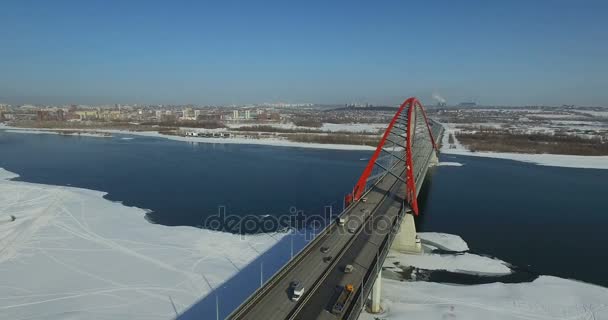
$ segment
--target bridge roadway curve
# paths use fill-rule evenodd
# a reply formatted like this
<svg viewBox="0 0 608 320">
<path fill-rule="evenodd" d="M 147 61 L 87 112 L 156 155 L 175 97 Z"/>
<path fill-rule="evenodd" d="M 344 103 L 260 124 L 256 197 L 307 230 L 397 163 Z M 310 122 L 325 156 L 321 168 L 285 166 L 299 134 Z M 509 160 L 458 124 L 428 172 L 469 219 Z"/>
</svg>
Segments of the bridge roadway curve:
<svg viewBox="0 0 608 320">
<path fill-rule="evenodd" d="M 385 248 L 381 246 L 387 239 L 389 248 L 393 238 L 386 239 L 391 235 L 390 231 L 400 220 L 400 214 L 404 208 L 406 185 L 388 173 L 375 187 L 377 192 L 384 192 L 385 196 L 375 207 L 370 219 L 366 221 L 362 232 L 358 233 L 354 240 L 345 250 L 339 261 L 327 274 L 323 281 L 315 291 L 310 293 L 292 315 L 286 319 L 309 320 L 331 320 L 351 318 L 346 315 L 359 314 L 358 310 L 351 310 L 355 301 L 350 301 L 347 305 L 343 314 L 335 315 L 330 312 L 342 288 L 349 283 L 354 286 L 353 296 L 366 299 L 367 295 L 359 292 L 365 284 L 365 277 L 369 269 L 381 267 L 384 258 L 377 255 Z M 415 165 L 416 187 L 418 192 L 421 188 L 434 150 L 429 140 L 428 145 L 417 146 L 413 150 L 413 158 L 419 161 L 419 166 Z M 442 126 L 433 124 L 432 133 L 436 137 L 440 137 L 442 133 Z M 344 267 L 347 263 L 353 265 L 356 269 L 351 273 L 344 273 Z M 398 176 L 405 176 L 403 170 Z M 371 274 L 376 274 L 376 270 L 371 270 Z M 376 276 L 367 281 L 374 281 Z"/>
<path fill-rule="evenodd" d="M 343 269 L 346 264 L 353 264 L 356 268 L 349 276 L 356 276 L 364 274 L 364 267 L 355 262 L 352 248 L 358 248 L 366 242 L 374 243 L 381 240 L 379 233 L 371 232 L 364 230 L 363 226 L 369 225 L 370 217 L 379 214 L 386 214 L 386 199 L 392 199 L 389 195 L 396 194 L 401 191 L 404 196 L 404 190 L 399 190 L 406 186 L 402 183 L 396 183 L 397 179 L 390 175 L 387 175 L 365 194 L 367 201 L 364 203 L 360 201 L 348 208 L 343 214 L 347 221 L 346 226 L 340 226 L 334 222 L 325 233 L 319 235 L 317 241 L 311 245 L 301 258 L 299 263 L 289 266 L 288 270 L 283 270 L 268 281 L 274 282 L 266 284 L 270 287 L 255 294 L 238 309 L 229 319 L 315 319 L 300 316 L 303 307 L 307 305 L 310 297 L 320 289 L 325 291 L 327 286 L 324 281 L 327 277 L 333 283 L 338 273 L 343 273 Z M 299 302 L 291 301 L 290 283 L 296 280 L 304 285 L 305 291 Z M 329 247 L 329 252 L 321 253 L 321 247 Z M 351 228 L 356 228 L 354 235 L 347 230 Z M 332 257 L 328 262 L 323 261 L 327 257 Z M 312 310 L 306 309 L 304 313 L 309 314 Z M 314 295 L 314 301 L 321 296 Z M 332 288 L 329 293 L 333 294 L 335 290 Z M 395 201 L 388 202 L 393 206 Z"/>
<path fill-rule="evenodd" d="M 230 319 L 293 319 L 310 320 L 315 319 L 328 320 L 341 318 L 330 312 L 341 287 L 347 284 L 353 284 L 355 293 L 359 293 L 369 269 L 377 267 L 377 255 L 390 232 L 391 227 L 399 221 L 399 214 L 403 209 L 406 185 L 392 175 L 387 174 L 363 196 L 367 202 L 357 201 L 341 214 L 348 220 L 345 226 L 340 226 L 334 222 L 315 239 L 298 255 L 228 317 Z M 416 188 L 420 189 L 426 173 L 432 149 L 427 146 L 414 147 L 414 158 L 426 161 L 425 165 L 417 167 L 416 178 L 421 174 L 423 179 L 416 179 Z M 291 300 L 290 285 L 292 281 L 299 281 L 306 289 L 302 297 L 297 303 Z M 434 136 L 439 138 L 443 131 L 441 125 L 434 123 L 432 130 Z M 393 167 L 395 175 L 405 177 L 403 167 Z M 344 273 L 344 267 L 348 264 L 354 265 L 353 273 Z M 327 253 L 321 252 L 321 246 L 330 248 Z M 357 228 L 353 234 L 347 231 L 352 227 Z M 354 296 L 365 296 L 360 294 Z"/>
<path fill-rule="evenodd" d="M 390 232 L 399 215 L 403 208 L 405 191 L 405 185 L 392 177 L 386 176 L 387 182 L 381 186 L 377 185 L 378 191 L 386 193 L 386 195 L 379 204 L 370 219 L 366 221 L 364 228 L 356 237 L 350 246 L 346 248 L 338 263 L 328 272 L 326 277 L 319 287 L 309 295 L 302 305 L 291 318 L 305 320 L 311 319 L 326 320 L 342 319 L 330 312 L 342 288 L 348 284 L 352 284 L 354 288 L 353 296 L 364 283 L 364 278 L 370 267 L 374 269 L 376 265 L 374 262 L 380 249 L 381 245 Z M 344 267 L 347 263 L 353 265 L 355 270 L 351 273 L 344 273 Z M 387 185 L 392 183 L 390 189 L 384 189 Z"/>
</svg>

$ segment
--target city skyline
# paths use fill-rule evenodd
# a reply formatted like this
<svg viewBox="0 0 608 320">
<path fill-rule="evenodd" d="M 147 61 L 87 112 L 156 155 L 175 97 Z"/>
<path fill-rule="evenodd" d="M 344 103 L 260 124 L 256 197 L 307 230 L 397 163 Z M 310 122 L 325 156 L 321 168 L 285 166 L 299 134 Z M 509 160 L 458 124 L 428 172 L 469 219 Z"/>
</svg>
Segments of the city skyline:
<svg viewBox="0 0 608 320">
<path fill-rule="evenodd" d="M 419 96 L 425 104 L 434 104 L 433 94 L 441 94 L 450 105 L 470 100 L 485 105 L 564 105 L 607 106 L 608 44 L 605 40 L 608 24 L 603 15 L 608 5 L 602 1 L 552 1 L 489 3 L 480 1 L 416 3 L 390 1 L 371 5 L 357 2 L 329 3 L 315 1 L 297 4 L 280 2 L 252 3 L 167 3 L 102 1 L 92 2 L 63 1 L 32 3 L 9 0 L 0 16 L 0 32 L 4 49 L 0 52 L 0 103 L 23 104 L 175 104 L 224 105 L 272 102 L 329 104 L 366 103 L 377 105 L 395 105 L 408 96 Z"/>
</svg>

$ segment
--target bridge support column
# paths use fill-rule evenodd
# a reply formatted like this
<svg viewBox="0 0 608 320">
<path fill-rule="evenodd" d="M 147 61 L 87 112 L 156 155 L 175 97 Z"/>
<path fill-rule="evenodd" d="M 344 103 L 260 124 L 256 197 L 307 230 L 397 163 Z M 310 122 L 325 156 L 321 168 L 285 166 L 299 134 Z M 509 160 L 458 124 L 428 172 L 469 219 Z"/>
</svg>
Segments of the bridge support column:
<svg viewBox="0 0 608 320">
<path fill-rule="evenodd" d="M 378 313 L 382 312 L 382 309 L 380 304 L 381 300 L 381 278 L 382 272 L 381 269 L 378 273 L 377 277 L 372 288 L 372 292 L 371 307 L 370 309 L 371 313 Z"/>
<path fill-rule="evenodd" d="M 429 163 L 429 165 L 430 167 L 435 166 L 439 164 L 439 160 L 437 154 L 437 152 L 433 150 L 432 153 Z"/>
<path fill-rule="evenodd" d="M 393 242 L 392 249 L 404 253 L 411 253 L 420 254 L 422 251 L 421 243 L 416 234 L 416 229 L 412 212 L 408 210 L 405 215 L 402 221 L 398 232 Z"/>
</svg>

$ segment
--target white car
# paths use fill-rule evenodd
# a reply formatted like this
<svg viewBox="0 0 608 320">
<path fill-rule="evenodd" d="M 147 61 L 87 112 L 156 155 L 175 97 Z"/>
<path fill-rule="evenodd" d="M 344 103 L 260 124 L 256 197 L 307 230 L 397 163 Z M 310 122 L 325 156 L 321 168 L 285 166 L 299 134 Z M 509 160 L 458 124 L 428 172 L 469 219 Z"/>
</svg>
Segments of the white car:
<svg viewBox="0 0 608 320">
<path fill-rule="evenodd" d="M 291 284 L 292 289 L 292 293 L 291 300 L 294 301 L 298 301 L 301 297 L 303 294 L 305 290 L 303 285 L 298 281 L 293 281 Z"/>
<path fill-rule="evenodd" d="M 352 272 L 354 269 L 353 265 L 349 264 L 345 266 L 344 269 L 344 273 L 352 273 Z"/>
</svg>

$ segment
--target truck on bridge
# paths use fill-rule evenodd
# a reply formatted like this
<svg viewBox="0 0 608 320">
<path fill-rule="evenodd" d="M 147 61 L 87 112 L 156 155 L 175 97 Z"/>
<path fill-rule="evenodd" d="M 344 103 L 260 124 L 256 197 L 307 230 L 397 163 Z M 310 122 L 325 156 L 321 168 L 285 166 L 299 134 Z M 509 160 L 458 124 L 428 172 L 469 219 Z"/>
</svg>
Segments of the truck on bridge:
<svg viewBox="0 0 608 320">
<path fill-rule="evenodd" d="M 442 126 L 429 122 L 419 101 L 410 97 L 400 107 L 391 121 L 352 192 L 345 197 L 346 208 L 337 219 L 320 233 L 283 267 L 261 286 L 244 302 L 227 317 L 232 320 L 299 319 L 356 319 L 367 303 L 367 297 L 372 293 L 371 310 L 379 310 L 381 267 L 390 247 L 397 246 L 420 248 L 419 240 L 415 236 L 414 215 L 418 214 L 417 197 L 429 167 L 438 150 L 436 142 L 442 135 Z M 291 294 L 284 293 L 292 282 Z M 387 227 L 377 221 L 388 221 Z M 297 279 L 301 287 L 292 283 Z M 358 268 L 345 268 L 349 264 Z M 286 304 L 287 297 L 292 302 Z"/>
<path fill-rule="evenodd" d="M 332 313 L 333 313 L 337 315 L 341 314 L 344 310 L 344 308 L 347 304 L 353 293 L 353 286 L 352 284 L 348 284 L 343 287 L 343 288 L 334 305 L 333 304 Z"/>
</svg>

